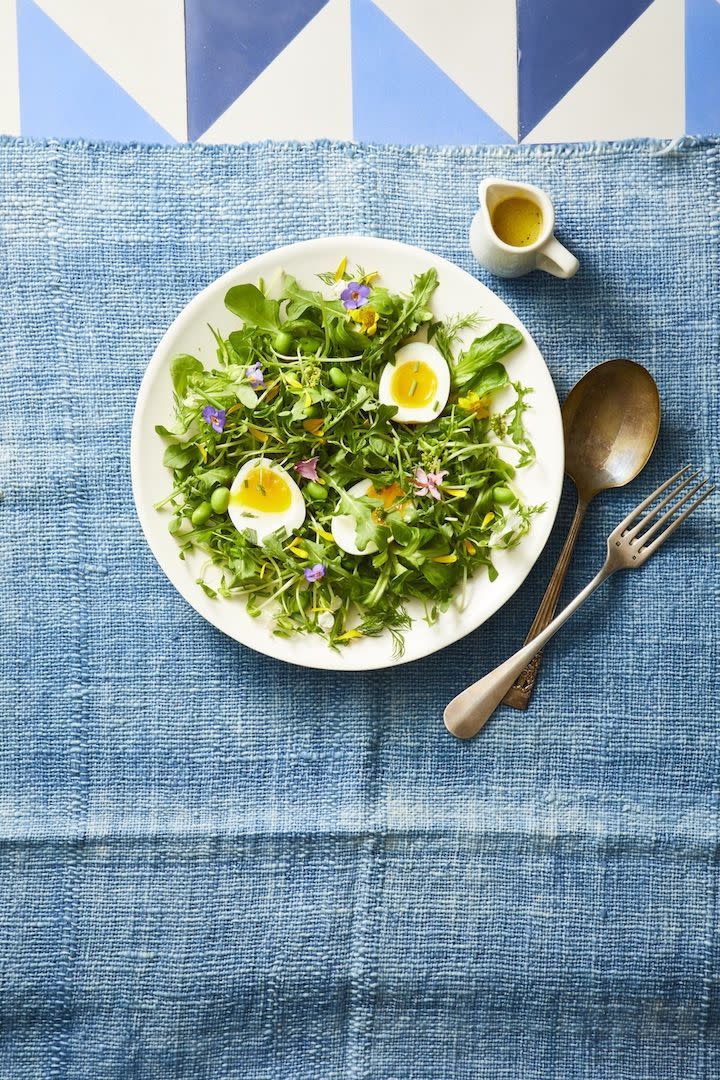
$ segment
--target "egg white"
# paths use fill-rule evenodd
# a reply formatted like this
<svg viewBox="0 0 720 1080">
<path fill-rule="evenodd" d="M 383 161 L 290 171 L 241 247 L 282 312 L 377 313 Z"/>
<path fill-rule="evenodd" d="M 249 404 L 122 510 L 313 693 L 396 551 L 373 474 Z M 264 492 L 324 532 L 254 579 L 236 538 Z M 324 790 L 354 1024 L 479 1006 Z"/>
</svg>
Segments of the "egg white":
<svg viewBox="0 0 720 1080">
<path fill-rule="evenodd" d="M 306 513 L 305 501 L 297 484 L 285 469 L 268 459 L 258 458 L 249 461 L 241 468 L 232 483 L 230 503 L 228 509 L 229 516 L 237 530 L 244 533 L 250 531 L 254 533 L 258 545 L 262 546 L 267 538 L 279 529 L 284 527 L 288 535 L 300 528 L 304 521 Z M 281 512 L 271 513 L 242 506 L 232 499 L 241 487 L 248 473 L 256 467 L 266 469 L 282 479 L 289 488 L 291 500 L 289 508 Z"/>
<path fill-rule="evenodd" d="M 411 342 L 397 351 L 393 362 L 386 365 L 381 375 L 378 392 L 379 400 L 382 404 L 396 406 L 397 411 L 391 420 L 401 423 L 427 423 L 437 418 L 443 410 L 447 402 L 450 390 L 450 372 L 447 364 L 441 353 L 431 344 L 420 342 Z M 415 409 L 401 404 L 394 400 L 392 389 L 393 376 L 400 364 L 421 361 L 431 368 L 437 379 L 437 392 L 433 402 Z"/>
<path fill-rule="evenodd" d="M 364 556 L 378 552 L 378 547 L 373 541 L 369 541 L 363 550 L 359 549 L 356 541 L 357 523 L 352 514 L 334 515 L 331 521 L 331 532 L 336 544 L 344 551 L 350 554 Z M 348 489 L 348 494 L 355 497 L 365 496 L 372 486 L 372 480 L 368 478 L 360 481 Z"/>
</svg>

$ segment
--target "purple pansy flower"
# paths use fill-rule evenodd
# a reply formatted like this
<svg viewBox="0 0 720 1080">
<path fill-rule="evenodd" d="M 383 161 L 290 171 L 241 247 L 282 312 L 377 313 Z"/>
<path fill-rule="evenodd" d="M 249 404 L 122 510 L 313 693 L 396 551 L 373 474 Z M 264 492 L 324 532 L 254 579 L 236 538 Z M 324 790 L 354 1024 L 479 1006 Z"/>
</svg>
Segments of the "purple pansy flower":
<svg viewBox="0 0 720 1080">
<path fill-rule="evenodd" d="M 306 568 L 304 571 L 304 576 L 308 582 L 313 583 L 320 581 L 325 575 L 325 566 L 322 564 L 316 564 L 310 568 Z"/>
<path fill-rule="evenodd" d="M 265 389 L 264 373 L 260 362 L 257 362 L 247 368 L 246 372 L 246 376 L 250 383 L 253 389 Z"/>
<path fill-rule="evenodd" d="M 442 495 L 438 489 L 444 478 L 447 474 L 447 470 L 442 470 L 435 473 L 428 473 L 420 467 L 416 467 L 413 483 L 415 487 L 415 494 L 422 496 L 429 496 L 439 501 Z"/>
<path fill-rule="evenodd" d="M 204 421 L 211 426 L 216 433 L 222 433 L 226 420 L 226 410 L 218 409 L 208 404 L 203 410 L 202 415 Z"/>
<path fill-rule="evenodd" d="M 298 461 L 294 466 L 296 472 L 305 479 L 317 482 L 318 478 L 317 473 L 317 465 L 320 458 L 316 456 L 311 458 Z"/>
<path fill-rule="evenodd" d="M 364 306 L 367 302 L 371 291 L 370 286 L 353 281 L 351 281 L 342 292 L 340 297 L 344 305 L 347 310 L 356 309 Z"/>
</svg>

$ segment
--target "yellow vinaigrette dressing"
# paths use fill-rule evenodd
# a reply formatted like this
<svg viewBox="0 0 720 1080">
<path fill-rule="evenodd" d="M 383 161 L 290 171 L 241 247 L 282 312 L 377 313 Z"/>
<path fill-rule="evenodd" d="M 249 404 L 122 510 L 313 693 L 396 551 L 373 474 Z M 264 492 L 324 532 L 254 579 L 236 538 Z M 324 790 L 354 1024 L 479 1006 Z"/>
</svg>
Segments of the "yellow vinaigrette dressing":
<svg viewBox="0 0 720 1080">
<path fill-rule="evenodd" d="M 536 242 L 542 229 L 543 222 L 541 208 L 531 199 L 519 195 L 502 200 L 495 208 L 492 214 L 492 227 L 499 239 L 512 247 L 526 247 Z"/>
<path fill-rule="evenodd" d="M 291 492 L 283 478 L 277 475 L 270 469 L 257 466 L 249 471 L 240 487 L 231 497 L 232 501 L 237 505 L 267 513 L 281 513 L 288 509 L 291 503 Z"/>
<path fill-rule="evenodd" d="M 409 360 L 398 366 L 393 375 L 391 383 L 391 396 L 398 405 L 411 408 L 420 408 L 431 404 L 436 398 L 438 386 L 437 376 L 429 365 L 421 361 L 415 361 Z"/>
</svg>

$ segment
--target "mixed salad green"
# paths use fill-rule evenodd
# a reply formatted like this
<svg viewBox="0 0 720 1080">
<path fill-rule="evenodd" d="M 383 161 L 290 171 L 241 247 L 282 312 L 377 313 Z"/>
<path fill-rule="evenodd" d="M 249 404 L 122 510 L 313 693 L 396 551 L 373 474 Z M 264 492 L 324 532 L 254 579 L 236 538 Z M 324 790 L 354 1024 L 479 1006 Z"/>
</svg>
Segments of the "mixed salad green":
<svg viewBox="0 0 720 1080">
<path fill-rule="evenodd" d="M 286 636 L 304 632 L 321 635 L 335 648 L 361 637 L 391 631 L 398 651 L 410 622 L 408 603 L 418 601 L 431 624 L 454 600 L 461 605 L 468 577 L 482 570 L 494 580 L 493 550 L 517 545 L 540 506 L 525 506 L 511 484 L 516 471 L 533 461 L 534 452 L 524 424 L 529 388 L 511 382 L 501 359 L 523 341 L 520 331 L 505 323 L 484 331 L 477 313 L 436 320 L 430 304 L 439 279 L 433 268 L 417 276 L 407 294 L 388 291 L 378 275 L 357 267 L 351 275 L 344 260 L 336 271 L 318 275 L 326 288 L 310 290 L 285 273 L 271 289 L 263 282 L 234 286 L 224 298 L 239 321 L 227 338 L 214 331 L 218 364 L 208 371 L 194 355 L 175 356 L 170 367 L 175 399 L 174 428 L 156 427 L 165 444 L 164 463 L 173 473 L 172 490 L 157 508 L 169 513 L 169 528 L 179 545 L 181 555 L 198 548 L 208 556 L 198 584 L 210 596 L 243 597 L 250 615 L 271 614 L 275 633 Z M 450 395 L 439 416 L 427 423 L 397 423 L 397 407 L 378 400 L 380 374 L 408 340 L 430 342 L 450 371 Z M 248 527 L 239 531 L 230 516 L 238 471 L 256 461 L 271 463 L 297 483 L 304 501 L 304 522 L 290 535 L 282 528 L 261 539 L 248 512 Z M 343 550 L 334 539 L 333 519 L 340 515 L 354 519 L 358 555 Z M 368 478 L 372 484 L 364 496 L 349 490 Z M 503 408 L 492 406 L 497 394 L 510 386 Z M 470 331 L 478 333 L 464 349 L 459 343 Z"/>
</svg>

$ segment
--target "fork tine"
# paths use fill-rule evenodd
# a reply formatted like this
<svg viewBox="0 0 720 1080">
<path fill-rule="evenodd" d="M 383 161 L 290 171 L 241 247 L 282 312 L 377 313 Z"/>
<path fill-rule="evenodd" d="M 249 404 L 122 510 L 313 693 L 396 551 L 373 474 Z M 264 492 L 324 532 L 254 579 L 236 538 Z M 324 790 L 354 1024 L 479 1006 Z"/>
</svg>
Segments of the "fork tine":
<svg viewBox="0 0 720 1080">
<path fill-rule="evenodd" d="M 689 490 L 685 495 L 660 517 L 654 521 L 646 531 L 637 537 L 636 543 L 640 547 L 646 544 L 652 536 L 660 530 L 665 522 L 671 519 L 681 507 L 687 504 L 690 499 L 709 483 L 708 478 L 703 478 L 701 482 Z M 642 521 L 650 521 L 654 515 L 650 514 Z M 657 509 L 660 509 L 670 498 L 669 496 L 668 499 L 663 501 Z M 674 494 L 679 494 L 682 488 L 675 489 Z M 636 528 L 633 533 L 638 533 Z"/>
<path fill-rule="evenodd" d="M 616 532 L 619 530 L 626 530 L 637 516 L 641 513 L 662 493 L 692 467 L 689 463 L 682 468 L 662 484 L 652 493 L 632 510 L 624 520 L 617 527 Z"/>
<path fill-rule="evenodd" d="M 685 509 L 681 515 L 677 518 L 646 548 L 640 548 L 643 555 L 650 556 L 683 522 L 688 516 L 692 513 L 716 490 L 716 486 L 714 485 L 708 489 L 693 503 Z"/>
<path fill-rule="evenodd" d="M 644 526 L 649 525 L 659 512 L 675 498 L 701 473 L 699 469 L 687 476 L 666 495 L 664 499 L 655 506 L 636 524 L 632 528 L 625 531 L 623 535 L 628 541 L 634 538 L 641 530 Z"/>
</svg>

